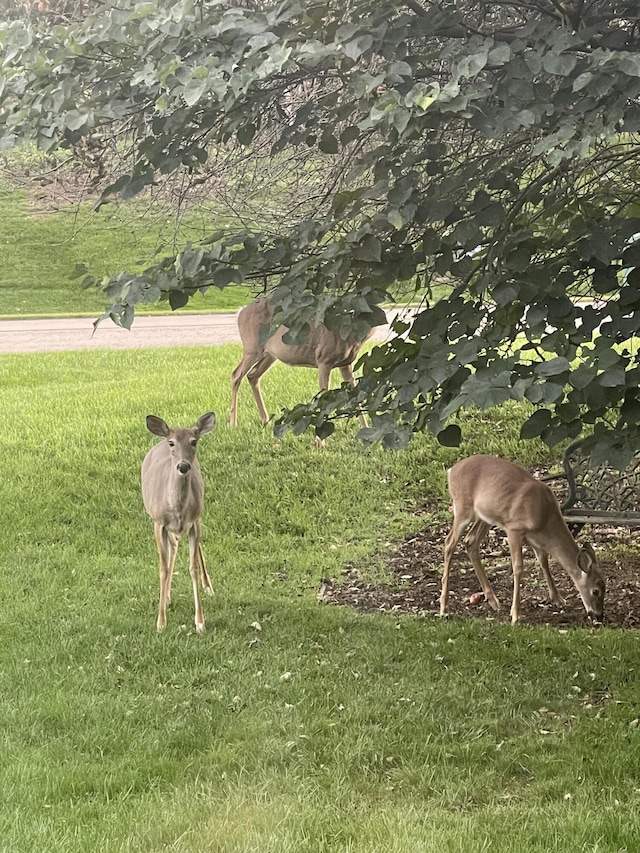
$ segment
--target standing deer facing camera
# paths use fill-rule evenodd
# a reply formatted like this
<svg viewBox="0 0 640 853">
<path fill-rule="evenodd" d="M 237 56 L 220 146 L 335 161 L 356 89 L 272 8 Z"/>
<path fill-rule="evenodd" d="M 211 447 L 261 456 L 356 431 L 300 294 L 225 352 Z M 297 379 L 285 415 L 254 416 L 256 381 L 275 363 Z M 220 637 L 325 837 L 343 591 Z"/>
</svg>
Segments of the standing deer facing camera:
<svg viewBox="0 0 640 853">
<path fill-rule="evenodd" d="M 292 366 L 316 367 L 319 374 L 319 391 L 328 390 L 331 371 L 335 368 L 339 368 L 344 381 L 355 384 L 352 366 L 363 344 L 371 336 L 373 329 L 362 341 L 352 338 L 342 339 L 339 334 L 330 330 L 322 323 L 312 328 L 307 342 L 299 345 L 288 344 L 283 341 L 283 336 L 288 330 L 286 326 L 280 326 L 264 340 L 262 336 L 268 329 L 277 309 L 268 297 L 260 297 L 240 310 L 237 318 L 238 328 L 243 348 L 242 360 L 232 373 L 231 426 L 237 426 L 237 397 L 241 381 L 246 376 L 252 389 L 262 423 L 266 424 L 269 418 L 260 389 L 260 378 L 277 360 Z M 361 426 L 367 427 L 365 415 L 359 414 Z"/>
<path fill-rule="evenodd" d="M 164 420 L 154 415 L 148 415 L 146 420 L 148 431 L 164 439 L 147 453 L 142 464 L 142 493 L 145 509 L 154 522 L 154 531 L 160 562 L 160 595 L 157 628 L 159 632 L 166 627 L 166 609 L 170 599 L 172 579 L 179 539 L 188 534 L 190 556 L 189 565 L 194 595 L 196 632 L 202 632 L 205 626 L 198 585 L 200 571 L 204 589 L 211 595 L 212 591 L 201 545 L 201 519 L 204 503 L 204 483 L 196 455 L 198 439 L 212 430 L 216 422 L 215 413 L 209 412 L 200 417 L 194 428 L 169 428 Z"/>
<path fill-rule="evenodd" d="M 475 455 L 459 461 L 448 472 L 449 489 L 453 502 L 454 521 L 445 543 L 440 611 L 443 616 L 447 613 L 449 568 L 456 546 L 465 530 L 469 529 L 464 543 L 487 601 L 494 610 L 499 610 L 499 604 L 481 562 L 479 552 L 491 526 L 501 527 L 507 534 L 513 572 L 513 594 L 511 617 L 513 624 L 520 619 L 520 586 L 523 569 L 522 547 L 525 543 L 531 546 L 542 569 L 552 602 L 563 604 L 549 571 L 549 554 L 559 562 L 571 578 L 581 598 L 588 616 L 602 622 L 604 604 L 605 582 L 597 567 L 595 553 L 590 545 L 579 546 L 566 525 L 556 498 L 550 488 L 521 467 L 507 460 L 487 455 Z"/>
</svg>

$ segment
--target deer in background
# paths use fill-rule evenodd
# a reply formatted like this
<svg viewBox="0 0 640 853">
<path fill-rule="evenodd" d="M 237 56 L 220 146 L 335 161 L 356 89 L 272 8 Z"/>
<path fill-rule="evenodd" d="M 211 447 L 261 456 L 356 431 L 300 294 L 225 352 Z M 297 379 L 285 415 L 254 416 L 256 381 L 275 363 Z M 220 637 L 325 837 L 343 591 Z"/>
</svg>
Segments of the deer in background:
<svg viewBox="0 0 640 853">
<path fill-rule="evenodd" d="M 463 533 L 469 528 L 465 541 L 465 546 L 487 601 L 494 610 L 499 610 L 499 604 L 480 559 L 479 549 L 486 539 L 490 526 L 498 526 L 506 531 L 513 572 L 512 624 L 520 620 L 520 587 L 523 570 L 522 548 L 525 543 L 531 546 L 542 569 L 552 602 L 563 604 L 549 571 L 549 554 L 558 561 L 571 578 L 580 595 L 587 614 L 598 622 L 603 620 L 605 582 L 597 567 L 595 553 L 590 545 L 581 546 L 576 543 L 564 520 L 557 500 L 550 488 L 521 467 L 507 460 L 487 455 L 475 455 L 459 461 L 448 472 L 448 484 L 453 503 L 454 523 L 445 541 L 440 613 L 447 613 L 449 572 L 452 556 Z"/>
<path fill-rule="evenodd" d="M 160 595 L 157 628 L 159 632 L 166 627 L 166 608 L 170 600 L 172 579 L 179 539 L 188 534 L 189 548 L 189 567 L 192 580 L 195 608 L 195 626 L 197 632 L 202 632 L 205 626 L 198 585 L 200 572 L 204 589 L 210 594 L 214 593 L 207 572 L 201 544 L 201 519 L 204 503 L 204 484 L 196 454 L 198 439 L 212 430 L 216 422 L 215 413 L 209 412 L 200 417 L 194 428 L 169 428 L 164 420 L 154 415 L 148 415 L 146 419 L 148 431 L 165 439 L 149 450 L 142 463 L 142 493 L 145 509 L 154 522 L 154 531 L 160 562 Z"/>
<path fill-rule="evenodd" d="M 266 424 L 269 418 L 260 389 L 260 379 L 277 360 L 292 366 L 316 367 L 319 373 L 319 391 L 328 390 L 331 371 L 338 367 L 345 382 L 355 385 L 352 366 L 364 342 L 371 337 L 372 329 L 362 341 L 351 337 L 344 341 L 338 333 L 331 331 L 322 323 L 312 328 L 307 343 L 297 345 L 284 343 L 283 336 L 287 331 L 287 326 L 280 325 L 265 341 L 260 335 L 269 327 L 277 309 L 269 297 L 260 297 L 241 309 L 237 318 L 238 327 L 243 349 L 242 359 L 232 374 L 231 427 L 237 426 L 237 405 L 238 389 L 245 375 L 252 389 L 262 423 Z M 364 427 L 368 426 L 364 414 L 359 414 L 359 422 Z"/>
</svg>

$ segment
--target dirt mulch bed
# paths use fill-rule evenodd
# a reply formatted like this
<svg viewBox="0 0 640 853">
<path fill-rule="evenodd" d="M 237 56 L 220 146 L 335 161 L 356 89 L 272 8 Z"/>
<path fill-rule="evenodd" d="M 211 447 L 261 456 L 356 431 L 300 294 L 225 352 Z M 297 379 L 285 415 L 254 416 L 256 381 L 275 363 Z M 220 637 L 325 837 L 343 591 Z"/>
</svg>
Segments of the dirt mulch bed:
<svg viewBox="0 0 640 853">
<path fill-rule="evenodd" d="M 324 579 L 318 593 L 319 601 L 339 605 L 347 605 L 366 612 L 380 611 L 401 614 L 418 614 L 427 618 L 438 617 L 444 541 L 450 525 L 429 526 L 399 543 L 387 560 L 388 582 L 375 584 L 365 581 L 356 566 L 346 566 L 340 578 Z M 605 625 L 610 628 L 640 628 L 640 533 L 621 528 L 585 529 L 580 538 L 594 545 L 607 585 L 605 604 Z M 492 585 L 501 604 L 501 610 L 496 614 L 482 598 L 479 604 L 470 603 L 469 597 L 481 589 L 463 546 L 459 544 L 451 566 L 449 606 L 449 615 L 464 618 L 478 618 L 508 623 L 512 592 L 511 566 L 506 539 L 501 531 L 492 531 L 481 553 Z M 570 579 L 560 566 L 552 561 L 551 568 L 556 585 L 566 604 L 562 609 L 548 601 L 546 585 L 531 551 L 525 550 L 525 573 L 521 599 L 523 623 L 534 625 L 548 625 L 560 628 L 585 626 L 589 624 L 580 598 Z"/>
</svg>

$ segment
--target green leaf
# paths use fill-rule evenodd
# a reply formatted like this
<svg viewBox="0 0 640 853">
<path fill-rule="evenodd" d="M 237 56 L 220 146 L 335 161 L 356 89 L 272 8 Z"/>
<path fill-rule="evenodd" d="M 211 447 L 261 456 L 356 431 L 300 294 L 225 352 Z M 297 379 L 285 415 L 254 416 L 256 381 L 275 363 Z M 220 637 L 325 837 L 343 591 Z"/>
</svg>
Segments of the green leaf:
<svg viewBox="0 0 640 853">
<path fill-rule="evenodd" d="M 76 131 L 90 123 L 91 119 L 91 113 L 87 111 L 72 110 L 64 115 L 64 124 L 69 130 Z"/>
<path fill-rule="evenodd" d="M 290 427 L 294 435 L 302 435 L 311 424 L 311 417 L 302 417 L 292 423 L 291 427 Z"/>
<path fill-rule="evenodd" d="M 373 444 L 381 439 L 384 432 L 379 426 L 363 427 L 358 432 L 358 437 L 364 442 L 368 444 Z"/>
<path fill-rule="evenodd" d="M 480 72 L 486 66 L 488 58 L 488 49 L 486 45 L 481 50 L 464 57 L 458 64 L 456 70 L 459 76 L 471 78 Z"/>
<path fill-rule="evenodd" d="M 548 377 L 557 376 L 568 371 L 570 367 L 570 365 L 567 359 L 563 357 L 557 357 L 540 363 L 535 366 L 535 372 L 538 376 L 543 378 Z"/>
<path fill-rule="evenodd" d="M 622 260 L 624 264 L 630 267 L 640 267 L 640 241 L 636 241 L 624 251 Z"/>
<path fill-rule="evenodd" d="M 254 123 L 249 123 L 239 128 L 236 135 L 239 143 L 244 146 L 249 146 L 255 136 L 257 128 Z"/>
<path fill-rule="evenodd" d="M 279 73 L 283 71 L 291 55 L 292 47 L 284 42 L 275 43 L 268 51 L 264 61 L 256 71 L 256 75 L 262 78 Z"/>
<path fill-rule="evenodd" d="M 613 388 L 619 386 L 626 386 L 626 371 L 622 368 L 617 368 L 615 369 L 609 369 L 599 376 L 599 383 L 605 387 Z"/>
<path fill-rule="evenodd" d="M 461 386 L 461 390 L 467 397 L 470 403 L 484 409 L 499 405 L 509 399 L 511 395 L 511 378 L 509 370 L 502 368 L 502 364 L 495 363 L 486 368 L 478 369 L 476 373 L 472 374 L 465 379 Z"/>
<path fill-rule="evenodd" d="M 386 81 L 393 84 L 404 82 L 404 78 L 411 78 L 413 75 L 412 68 L 410 64 L 404 61 L 397 61 L 391 63 L 388 71 L 386 75 Z"/>
<path fill-rule="evenodd" d="M 437 440 L 442 446 L 449 447 L 458 447 L 462 440 L 462 431 L 458 424 L 450 424 L 444 429 L 437 433 Z"/>
<path fill-rule="evenodd" d="M 214 271 L 213 278 L 213 282 L 215 286 L 221 289 L 232 283 L 240 284 L 244 280 L 241 273 L 236 267 L 219 267 Z"/>
<path fill-rule="evenodd" d="M 580 91 L 589 85 L 594 79 L 594 75 L 591 71 L 580 74 L 576 77 L 573 83 L 572 90 L 574 92 Z"/>
<path fill-rule="evenodd" d="M 197 79 L 192 78 L 185 86 L 182 93 L 185 102 L 188 106 L 192 106 L 198 102 L 206 90 L 208 85 L 208 79 Z"/>
<path fill-rule="evenodd" d="M 432 105 L 437 98 L 439 91 L 439 85 L 432 83 L 427 84 L 420 82 L 414 85 L 404 98 L 404 102 L 407 107 L 415 106 L 425 111 Z"/>
<path fill-rule="evenodd" d="M 574 54 L 564 53 L 560 54 L 548 53 L 543 58 L 542 63 L 544 70 L 551 74 L 567 77 L 573 71 L 577 63 L 577 58 Z"/>
<path fill-rule="evenodd" d="M 541 383 L 537 383 L 528 387 L 525 392 L 525 398 L 535 405 L 545 404 L 546 405 L 551 405 L 562 399 L 564 394 L 564 385 L 547 380 Z"/>
<path fill-rule="evenodd" d="M 552 415 L 550 411 L 546 409 L 538 409 L 523 424 L 520 431 L 520 438 L 524 440 L 534 438 L 540 436 L 545 429 L 548 428 L 552 420 Z"/>
<path fill-rule="evenodd" d="M 604 269 L 598 269 L 594 271 L 592 279 L 593 288 L 596 293 L 604 294 L 613 292 L 618 289 L 619 285 L 616 268 L 608 267 Z"/>
<path fill-rule="evenodd" d="M 381 258 L 382 248 L 379 240 L 374 235 L 368 234 L 363 237 L 361 241 L 353 246 L 352 255 L 357 260 L 369 262 L 380 262 Z"/>
<path fill-rule="evenodd" d="M 21 50 L 31 46 L 33 39 L 33 35 L 31 27 L 27 27 L 23 21 L 14 21 L 9 25 L 8 38 L 8 42 L 11 48 L 15 50 L 19 49 Z"/>
<path fill-rule="evenodd" d="M 582 390 L 587 387 L 590 383 L 594 381 L 597 375 L 597 370 L 593 367 L 584 364 L 571 371 L 568 380 L 571 385 L 578 390 Z"/>
<path fill-rule="evenodd" d="M 69 277 L 72 280 L 86 275 L 89 271 L 87 267 L 84 263 L 77 263 Z"/>
<path fill-rule="evenodd" d="M 640 77 L 640 57 L 636 54 L 629 52 L 627 52 L 622 54 L 619 60 L 619 68 L 626 75 L 634 77 Z"/>
<path fill-rule="evenodd" d="M 325 129 L 318 143 L 318 147 L 323 153 L 330 154 L 337 154 L 339 150 L 339 143 L 335 136 L 329 131 Z"/>
<path fill-rule="evenodd" d="M 346 146 L 360 137 L 360 130 L 355 126 L 352 125 L 347 127 L 341 132 L 340 137 L 340 141 L 342 146 Z"/>
<path fill-rule="evenodd" d="M 549 447 L 553 447 L 562 441 L 569 439 L 575 439 L 580 433 L 580 424 L 557 424 L 543 431 L 541 438 Z"/>
<path fill-rule="evenodd" d="M 185 293 L 180 291 L 171 291 L 169 295 L 169 302 L 172 310 L 176 310 L 180 308 L 184 307 L 188 304 L 189 300 L 189 296 Z"/>
<path fill-rule="evenodd" d="M 489 65 L 496 66 L 503 65 L 510 61 L 512 54 L 512 50 L 510 45 L 505 43 L 500 43 L 491 49 L 489 52 L 487 61 Z"/>
<path fill-rule="evenodd" d="M 527 269 L 531 260 L 531 252 L 526 246 L 521 246 L 507 255 L 506 262 L 507 267 L 512 270 L 521 272 Z"/>
<path fill-rule="evenodd" d="M 390 209 L 392 210 L 387 211 L 387 218 L 390 224 L 397 230 L 401 229 L 404 224 L 404 220 L 401 214 L 398 210 Z"/>
<path fill-rule="evenodd" d="M 315 428 L 315 434 L 319 439 L 323 440 L 331 436 L 335 431 L 335 424 L 331 421 L 326 420 Z"/>
<path fill-rule="evenodd" d="M 349 42 L 344 47 L 344 51 L 347 56 L 355 61 L 360 58 L 360 56 L 370 49 L 373 44 L 373 37 L 369 34 L 364 34 Z"/>
</svg>

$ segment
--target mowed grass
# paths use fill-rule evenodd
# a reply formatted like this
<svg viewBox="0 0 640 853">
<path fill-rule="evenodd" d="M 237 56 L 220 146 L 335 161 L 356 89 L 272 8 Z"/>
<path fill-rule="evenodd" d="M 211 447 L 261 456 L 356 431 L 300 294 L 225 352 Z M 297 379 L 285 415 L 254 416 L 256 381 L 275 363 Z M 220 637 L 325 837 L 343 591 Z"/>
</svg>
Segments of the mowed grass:
<svg viewBox="0 0 640 853">
<path fill-rule="evenodd" d="M 474 418 L 470 441 L 459 451 L 440 447 L 429 436 L 419 436 L 408 450 L 393 454 L 359 445 L 354 424 L 341 424 L 323 452 L 316 451 L 311 434 L 275 441 L 270 429 L 261 428 L 247 385 L 242 388 L 238 430 L 228 428 L 229 376 L 241 349 L 233 347 L 3 356 L 0 363 L 3 435 L 0 492 L 3 526 L 0 548 L 0 839 L 1 851 L 156 851 L 248 853 L 377 853 L 499 851 L 635 851 L 640 849 L 638 634 L 580 627 L 569 631 L 354 612 L 317 603 L 316 595 L 322 576 L 339 576 L 344 563 L 356 562 L 375 577 L 383 572 L 383 555 L 397 537 L 434 519 L 410 514 L 413 507 L 436 498 L 435 519 L 446 518 L 445 467 L 460 455 L 477 451 L 503 452 L 527 464 L 550 460 L 542 446 L 517 442 L 520 411 L 512 406 Z M 186 425 L 211 408 L 219 415 L 219 427 L 202 441 L 199 454 L 207 486 L 203 542 L 216 597 L 204 599 L 207 632 L 195 635 L 186 543 L 180 549 L 167 630 L 156 634 L 157 562 L 151 524 L 142 507 L 139 485 L 140 460 L 155 440 L 145 429 L 145 414 L 157 413 L 175 425 Z M 315 373 L 276 366 L 262 382 L 270 411 L 312 395 Z"/>
<path fill-rule="evenodd" d="M 135 271 L 138 263 L 149 265 L 181 248 L 188 240 L 197 240 L 215 228 L 216 222 L 195 211 L 178 225 L 163 206 L 140 202 L 124 203 L 116 207 L 107 206 L 95 213 L 89 204 L 60 206 L 56 212 L 39 210 L 35 201 L 23 191 L 0 185 L 0 237 L 3 261 L 0 271 L 0 317 L 102 315 L 109 300 L 95 288 L 80 289 L 81 278 L 72 278 L 76 264 L 85 264 L 94 276 L 110 276 L 124 269 Z M 221 291 L 214 287 L 205 294 L 195 294 L 186 310 L 206 312 L 217 311 L 234 311 L 252 298 L 251 288 L 232 285 Z M 165 313 L 171 310 L 167 301 L 140 307 L 139 313 Z"/>
</svg>

